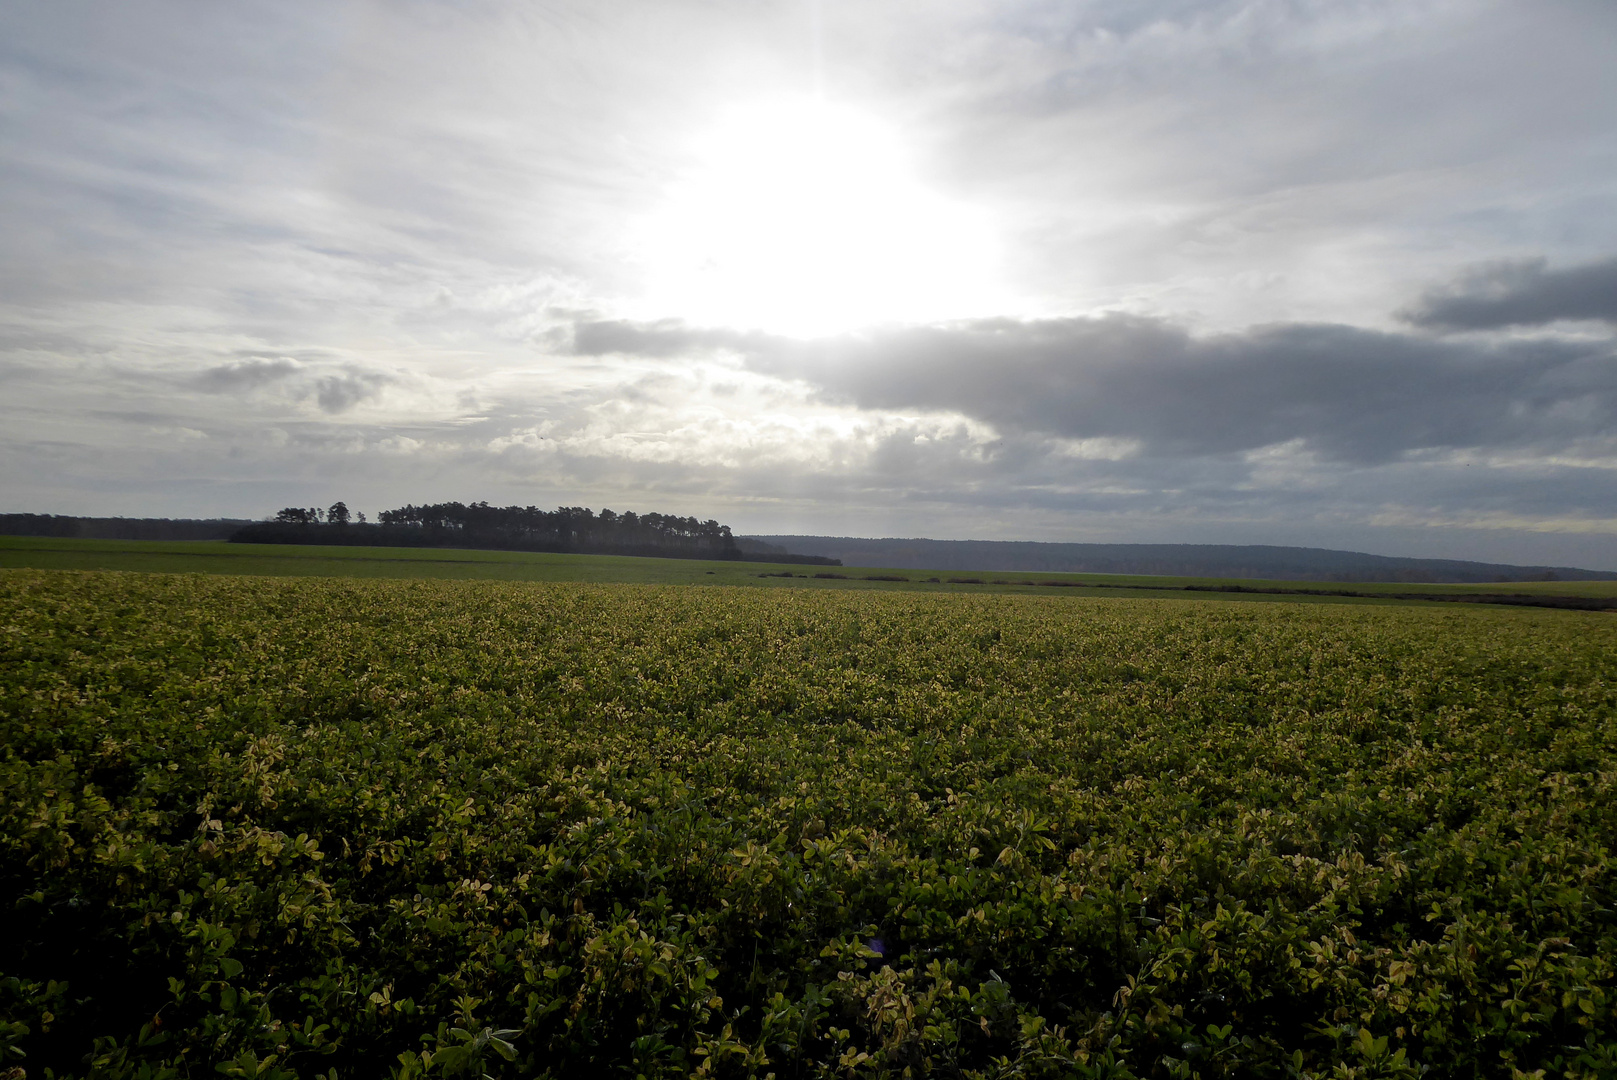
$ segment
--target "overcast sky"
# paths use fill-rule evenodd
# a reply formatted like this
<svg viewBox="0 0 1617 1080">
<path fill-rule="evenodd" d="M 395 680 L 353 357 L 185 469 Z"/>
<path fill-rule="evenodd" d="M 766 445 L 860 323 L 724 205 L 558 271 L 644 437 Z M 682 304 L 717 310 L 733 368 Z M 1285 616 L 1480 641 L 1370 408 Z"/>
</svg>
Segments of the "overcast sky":
<svg viewBox="0 0 1617 1080">
<path fill-rule="evenodd" d="M 451 499 L 694 513 L 752 532 L 1085 541 L 1277 543 L 1617 569 L 1617 5 L 1607 0 L 742 0 L 180 3 L 17 0 L 0 8 L 0 511 L 250 517 L 343 499 L 358 510 Z"/>
</svg>

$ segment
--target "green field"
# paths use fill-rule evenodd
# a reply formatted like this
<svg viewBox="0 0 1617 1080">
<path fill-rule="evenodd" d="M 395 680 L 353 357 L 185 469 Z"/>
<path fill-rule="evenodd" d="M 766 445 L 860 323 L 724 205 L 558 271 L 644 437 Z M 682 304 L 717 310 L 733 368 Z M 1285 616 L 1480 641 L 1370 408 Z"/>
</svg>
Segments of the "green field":
<svg viewBox="0 0 1617 1080">
<path fill-rule="evenodd" d="M 1032 572 L 956 572 L 477 550 L 232 544 L 224 542 L 155 542 L 0 536 L 0 568 L 18 568 L 344 577 L 766 586 L 800 588 L 1114 596 L 1169 593 L 1190 597 L 1264 601 L 1362 603 L 1377 600 L 1331 594 L 1345 592 L 1387 597 L 1415 593 L 1436 596 L 1504 593 L 1543 596 L 1617 598 L 1617 581 L 1566 581 L 1471 585 L 1299 582 Z M 1222 593 L 1201 591 L 1232 586 L 1289 592 Z"/>
<path fill-rule="evenodd" d="M 837 581 L 724 578 L 794 588 L 11 571 L 0 571 L 0 1048 L 29 1077 L 377 1076 L 1576 1077 L 1617 1076 L 1617 624 L 1608 613 L 1451 605 L 1243 603 L 1159 598 L 856 589 Z M 495 573 L 640 573 L 612 561 L 476 553 Z M 355 563 L 348 553 L 226 554 L 315 564 Z M 437 552 L 408 553 L 411 562 L 459 574 Z M 200 561 L 213 548 L 126 557 Z"/>
</svg>

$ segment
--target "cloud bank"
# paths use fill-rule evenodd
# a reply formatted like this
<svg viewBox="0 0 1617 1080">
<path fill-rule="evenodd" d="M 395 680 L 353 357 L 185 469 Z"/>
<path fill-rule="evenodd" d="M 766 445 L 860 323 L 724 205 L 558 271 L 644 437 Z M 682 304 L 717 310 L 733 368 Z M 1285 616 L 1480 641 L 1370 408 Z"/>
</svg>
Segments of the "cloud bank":
<svg viewBox="0 0 1617 1080">
<path fill-rule="evenodd" d="M 1361 464 L 1388 462 L 1414 451 L 1568 445 L 1617 432 L 1617 352 L 1612 341 L 1514 341 L 1459 344 L 1337 325 L 1270 325 L 1235 333 L 1195 336 L 1163 319 L 1111 316 L 1046 320 L 982 320 L 947 326 L 908 327 L 810 342 L 665 324 L 585 323 L 574 334 L 578 352 L 670 357 L 717 349 L 735 353 L 752 371 L 809 382 L 829 397 L 867 409 L 924 409 L 956 412 L 990 423 L 1007 435 L 1038 433 L 1076 439 L 1121 438 L 1156 456 L 1224 455 L 1294 442 L 1328 459 Z"/>
</svg>

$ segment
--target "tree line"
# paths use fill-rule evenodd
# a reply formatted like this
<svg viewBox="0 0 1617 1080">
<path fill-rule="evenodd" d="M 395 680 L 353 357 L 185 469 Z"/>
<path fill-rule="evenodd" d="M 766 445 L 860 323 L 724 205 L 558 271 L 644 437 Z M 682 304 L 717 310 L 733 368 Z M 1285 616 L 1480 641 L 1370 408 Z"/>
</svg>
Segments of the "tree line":
<svg viewBox="0 0 1617 1080">
<path fill-rule="evenodd" d="M 605 508 L 597 515 L 588 507 L 559 507 L 553 511 L 518 506 L 496 507 L 484 502 L 464 505 L 455 501 L 381 511 L 377 520 L 384 525 L 466 534 L 497 533 L 570 548 L 633 546 L 684 548 L 739 553 L 729 526 L 710 520 L 651 512 L 640 516 L 631 510 L 620 514 Z"/>
<path fill-rule="evenodd" d="M 657 513 L 616 512 L 608 508 L 596 513 L 588 507 L 561 507 L 547 511 L 534 506 L 494 506 L 487 502 L 414 504 L 380 512 L 373 524 L 340 501 L 327 508 L 283 507 L 272 520 L 247 526 L 231 537 L 236 542 L 478 547 L 555 552 L 641 554 L 680 557 L 740 560 L 744 557 L 728 526 L 715 521 Z"/>
</svg>

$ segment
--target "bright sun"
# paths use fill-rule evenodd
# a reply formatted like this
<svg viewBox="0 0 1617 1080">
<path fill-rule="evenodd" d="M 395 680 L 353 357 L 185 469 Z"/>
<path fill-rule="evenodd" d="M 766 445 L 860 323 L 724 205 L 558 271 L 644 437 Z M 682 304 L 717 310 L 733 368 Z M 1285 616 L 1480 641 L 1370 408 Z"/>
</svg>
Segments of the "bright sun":
<svg viewBox="0 0 1617 1080">
<path fill-rule="evenodd" d="M 915 179 L 898 138 L 871 119 L 816 99 L 736 111 L 697 143 L 696 166 L 673 188 L 666 202 L 644 228 L 640 246 L 650 274 L 648 306 L 656 312 L 698 322 L 757 327 L 790 334 L 828 334 L 872 323 L 928 320 L 972 315 L 992 303 L 994 270 L 992 234 L 984 215 L 927 189 Z"/>
</svg>

